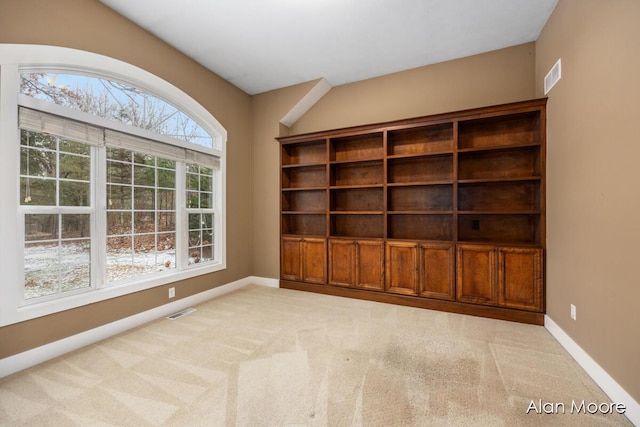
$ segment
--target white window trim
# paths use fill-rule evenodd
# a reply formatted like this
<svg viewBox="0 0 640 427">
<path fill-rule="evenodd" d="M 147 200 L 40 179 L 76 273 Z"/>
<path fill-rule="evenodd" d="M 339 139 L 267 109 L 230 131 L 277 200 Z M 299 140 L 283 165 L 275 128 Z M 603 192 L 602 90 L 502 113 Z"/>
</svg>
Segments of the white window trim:
<svg viewBox="0 0 640 427">
<path fill-rule="evenodd" d="M 18 202 L 17 204 L 19 231 L 19 236 L 23 238 L 20 242 L 19 253 L 24 255 L 26 240 L 24 239 L 25 233 L 25 223 L 24 219 L 26 215 L 39 214 L 48 214 L 61 215 L 70 214 L 83 214 L 90 215 L 93 219 L 90 224 L 90 236 L 96 236 L 99 231 L 98 226 L 99 222 L 95 220 L 96 208 L 96 189 L 99 184 L 93 177 L 96 176 L 96 147 L 90 145 L 90 166 L 91 164 L 90 184 L 91 198 L 89 206 L 62 206 L 57 203 L 54 205 L 23 205 Z M 90 269 L 90 282 L 89 287 L 66 291 L 64 295 L 73 295 L 85 292 L 93 289 L 91 285 L 98 282 L 98 278 L 97 274 L 100 270 L 94 267 Z M 21 291 L 18 307 L 31 304 L 33 302 L 24 298 L 25 291 L 24 286 L 25 279 L 24 274 L 24 269 L 18 272 L 18 284 Z M 99 259 L 95 242 L 96 240 L 90 237 L 90 259 L 94 262 Z M 51 295 L 45 296 L 34 302 L 37 303 L 51 300 L 55 298 L 60 298 L 61 294 L 56 293 Z M 56 174 L 55 181 L 59 184 L 60 177 Z M 24 262 L 24 256 L 22 256 L 19 265 L 22 266 Z M 0 291 L 1 289 L 4 284 L 0 284 Z"/>
<path fill-rule="evenodd" d="M 30 45 L 0 44 L 0 177 L 0 205 L 8 207 L 0 211 L 0 269 L 3 275 L 0 286 L 0 327 L 39 317 L 209 273 L 226 269 L 226 149 L 227 133 L 223 126 L 199 103 L 178 88 L 158 77 L 133 65 L 105 56 L 73 49 L 50 46 Z M 19 199 L 19 153 L 18 104 L 33 102 L 19 94 L 19 72 L 24 69 L 80 73 L 116 80 L 141 88 L 175 106 L 194 120 L 214 137 L 212 150 L 172 141 L 164 141 L 187 148 L 219 156 L 220 162 L 216 190 L 218 196 L 218 214 L 214 225 L 217 238 L 216 249 L 219 262 L 185 269 L 168 274 L 142 278 L 123 284 L 99 288 L 94 288 L 53 299 L 21 306 L 23 298 L 22 277 L 22 257 L 23 227 L 18 207 Z M 97 201 L 95 207 L 97 216 L 105 208 Z M 110 121 L 106 127 L 119 129 L 119 124 Z M 50 105 L 43 108 L 50 112 L 58 106 Z M 145 137 L 144 130 L 134 131 L 138 136 Z M 126 131 L 132 134 L 132 128 L 127 127 Z M 92 122 L 96 123 L 96 117 L 92 115 Z M 81 113 L 77 118 L 84 121 Z M 97 239 L 96 244 L 105 243 Z"/>
</svg>

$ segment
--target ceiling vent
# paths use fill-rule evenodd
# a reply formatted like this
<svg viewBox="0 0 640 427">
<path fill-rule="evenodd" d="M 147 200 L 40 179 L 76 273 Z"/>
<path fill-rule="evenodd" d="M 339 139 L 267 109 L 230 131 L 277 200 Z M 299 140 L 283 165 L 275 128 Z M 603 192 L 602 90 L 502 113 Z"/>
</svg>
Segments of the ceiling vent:
<svg viewBox="0 0 640 427">
<path fill-rule="evenodd" d="M 168 316 L 166 318 L 171 320 L 175 320 L 181 317 L 196 311 L 196 309 L 194 308 L 188 308 L 184 310 L 183 310 Z"/>
<path fill-rule="evenodd" d="M 544 93 L 546 96 L 551 89 L 561 78 L 561 59 L 558 59 L 557 61 L 551 69 L 547 74 L 544 79 Z"/>
</svg>

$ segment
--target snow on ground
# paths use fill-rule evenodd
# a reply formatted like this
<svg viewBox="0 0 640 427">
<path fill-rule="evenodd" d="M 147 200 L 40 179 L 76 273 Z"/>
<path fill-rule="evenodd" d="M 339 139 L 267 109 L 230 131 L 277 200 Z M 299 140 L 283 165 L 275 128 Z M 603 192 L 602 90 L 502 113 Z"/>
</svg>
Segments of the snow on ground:
<svg viewBox="0 0 640 427">
<path fill-rule="evenodd" d="M 60 247 L 54 244 L 25 245 L 25 300 L 77 289 L 88 288 L 90 284 L 91 264 L 89 241 L 78 241 L 74 243 L 68 242 Z M 146 274 L 174 269 L 176 265 L 176 257 L 175 248 L 156 253 L 152 252 L 132 254 L 128 249 L 107 252 L 107 278 L 109 282 L 130 278 Z"/>
</svg>

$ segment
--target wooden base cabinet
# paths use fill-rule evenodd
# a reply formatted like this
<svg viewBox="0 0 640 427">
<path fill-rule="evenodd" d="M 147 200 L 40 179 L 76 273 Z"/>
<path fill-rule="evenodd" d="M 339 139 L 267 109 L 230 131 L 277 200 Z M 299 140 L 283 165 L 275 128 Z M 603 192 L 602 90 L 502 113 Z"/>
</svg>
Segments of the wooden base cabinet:
<svg viewBox="0 0 640 427">
<path fill-rule="evenodd" d="M 326 284 L 326 239 L 318 238 L 283 237 L 281 243 L 281 277 L 286 280 L 301 281 L 311 283 Z"/>
<path fill-rule="evenodd" d="M 542 252 L 540 248 L 506 247 L 498 246 L 462 244 L 457 247 L 457 300 L 463 302 L 497 306 L 516 309 L 543 312 L 542 271 L 543 267 Z"/>
<path fill-rule="evenodd" d="M 498 261 L 498 302 L 499 306 L 517 309 L 542 312 L 544 307 L 543 298 L 543 262 L 542 249 L 533 248 L 501 247 L 497 249 Z"/>
<path fill-rule="evenodd" d="M 430 243 L 395 241 L 388 241 L 386 247 L 386 280 L 388 292 L 406 295 L 417 295 L 425 297 L 449 300 L 455 299 L 454 286 L 454 245 L 449 243 Z"/>
<path fill-rule="evenodd" d="M 384 248 L 382 240 L 329 239 L 329 284 L 334 285 L 380 291 L 384 290 L 384 277 L 383 273 L 384 261 Z"/>
<path fill-rule="evenodd" d="M 420 296 L 445 300 L 455 300 L 455 254 L 454 245 L 449 243 L 420 243 L 419 262 L 419 286 L 418 291 Z"/>
<path fill-rule="evenodd" d="M 457 272 L 456 276 L 457 280 L 456 293 L 458 301 L 477 304 L 492 305 L 497 305 L 496 273 L 497 273 L 496 255 L 494 247 L 486 245 L 459 245 L 457 248 Z"/>
<path fill-rule="evenodd" d="M 418 244 L 413 242 L 395 241 L 387 241 L 386 246 L 386 264 L 385 268 L 386 278 L 386 291 L 393 293 L 407 295 L 417 295 L 418 291 Z"/>
</svg>

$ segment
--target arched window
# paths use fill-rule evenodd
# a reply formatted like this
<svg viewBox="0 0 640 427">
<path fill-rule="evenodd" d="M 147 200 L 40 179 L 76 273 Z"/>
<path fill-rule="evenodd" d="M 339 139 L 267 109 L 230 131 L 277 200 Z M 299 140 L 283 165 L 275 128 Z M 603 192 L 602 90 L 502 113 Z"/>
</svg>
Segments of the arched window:
<svg viewBox="0 0 640 427">
<path fill-rule="evenodd" d="M 38 70 L 30 71 L 22 68 L 20 76 L 20 93 L 35 99 L 51 103 L 149 131 L 185 142 L 185 146 L 197 150 L 201 148 L 212 150 L 214 138 L 193 119 L 178 108 L 145 90 L 117 81 L 95 76 Z"/>
<path fill-rule="evenodd" d="M 162 79 L 134 66 L 102 56 L 70 49 L 42 46 L 1 45 L 0 50 L 0 198 L 3 208 L 0 213 L 1 253 L 0 264 L 5 277 L 1 284 L 0 326 L 218 270 L 225 268 L 225 173 L 226 131 L 208 111 L 189 96 Z M 55 58 L 54 64 L 41 58 Z"/>
</svg>

